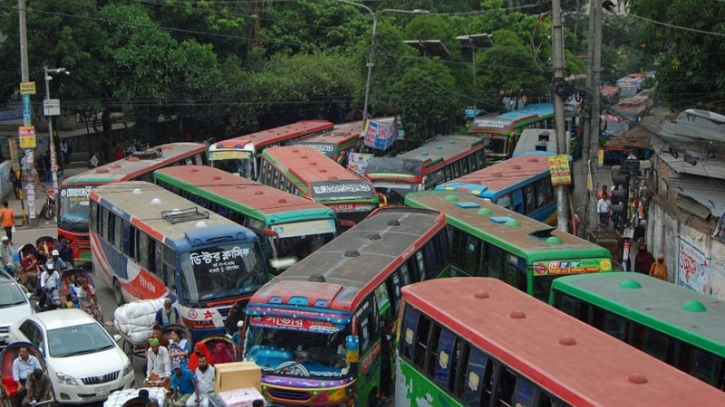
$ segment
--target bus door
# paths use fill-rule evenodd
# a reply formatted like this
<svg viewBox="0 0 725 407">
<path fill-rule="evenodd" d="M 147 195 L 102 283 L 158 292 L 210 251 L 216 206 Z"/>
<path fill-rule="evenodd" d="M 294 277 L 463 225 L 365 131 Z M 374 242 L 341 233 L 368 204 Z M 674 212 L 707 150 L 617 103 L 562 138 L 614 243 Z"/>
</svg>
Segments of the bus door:
<svg viewBox="0 0 725 407">
<path fill-rule="evenodd" d="M 518 189 L 514 191 L 513 191 L 512 195 L 513 201 L 513 209 L 515 212 L 523 214 L 524 213 L 523 206 L 523 194 L 521 190 L 522 189 Z"/>
</svg>

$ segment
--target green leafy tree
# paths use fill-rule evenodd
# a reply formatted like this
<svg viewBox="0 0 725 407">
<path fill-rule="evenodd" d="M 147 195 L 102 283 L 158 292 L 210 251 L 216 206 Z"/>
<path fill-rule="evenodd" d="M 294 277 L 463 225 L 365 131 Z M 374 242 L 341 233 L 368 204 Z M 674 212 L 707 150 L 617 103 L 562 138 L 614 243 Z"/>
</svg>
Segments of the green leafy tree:
<svg viewBox="0 0 725 407">
<path fill-rule="evenodd" d="M 435 135 L 434 130 L 438 123 L 459 113 L 462 109 L 455 85 L 455 80 L 445 65 L 437 58 L 431 59 L 427 58 L 421 60 L 407 70 L 391 89 L 391 98 L 395 103 L 396 108 L 401 117 L 406 133 L 406 141 L 413 143 L 419 143 Z"/>
<path fill-rule="evenodd" d="M 629 2 L 631 14 L 651 20 L 644 22 L 638 39 L 648 63 L 658 63 L 656 77 L 658 96 L 661 102 L 675 109 L 683 109 L 697 105 L 707 109 L 721 110 L 725 107 L 722 101 L 725 90 L 725 71 L 721 68 L 725 63 L 725 54 L 723 50 L 723 35 L 725 35 L 725 2 L 715 2 L 707 5 L 697 0 L 633 0 Z"/>
</svg>

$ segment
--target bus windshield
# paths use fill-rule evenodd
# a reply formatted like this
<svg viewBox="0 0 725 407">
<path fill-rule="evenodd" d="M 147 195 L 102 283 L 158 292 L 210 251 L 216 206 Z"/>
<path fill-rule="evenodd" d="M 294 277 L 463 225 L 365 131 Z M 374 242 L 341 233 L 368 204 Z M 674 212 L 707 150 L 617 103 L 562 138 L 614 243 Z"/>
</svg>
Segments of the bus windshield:
<svg viewBox="0 0 725 407">
<path fill-rule="evenodd" d="M 190 306 L 204 302 L 223 299 L 249 293 L 253 293 L 267 281 L 264 264 L 261 255 L 261 248 L 255 247 L 247 243 L 238 243 L 213 246 L 208 246 L 203 249 L 182 253 L 180 257 L 180 272 L 182 292 L 181 304 Z"/>
<path fill-rule="evenodd" d="M 89 195 L 91 190 L 91 186 L 83 186 L 81 187 L 65 187 L 60 190 L 60 206 L 58 219 L 60 224 L 63 224 L 65 229 L 73 230 L 76 228 L 88 229 L 89 207 Z"/>
<path fill-rule="evenodd" d="M 508 136 L 499 134 L 485 133 L 483 136 L 484 143 L 484 147 L 487 153 L 500 154 L 506 154 L 506 143 Z"/>
<path fill-rule="evenodd" d="M 329 233 L 317 233 L 304 236 L 282 237 L 282 235 L 278 238 L 270 236 L 266 237 L 270 240 L 270 246 L 274 251 L 272 258 L 270 260 L 270 266 L 273 270 L 273 274 L 278 274 L 285 269 L 290 267 L 298 261 L 306 257 L 331 241 L 335 236 L 334 223 L 333 228 Z"/>
<path fill-rule="evenodd" d="M 254 161 L 251 154 L 245 151 L 240 151 L 237 153 L 245 153 L 242 158 L 222 159 L 218 159 L 211 162 L 213 167 L 218 168 L 223 171 L 227 172 L 231 174 L 236 174 L 243 178 L 252 179 L 253 177 Z"/>
<path fill-rule="evenodd" d="M 350 375 L 351 370 L 346 360 L 345 338 L 351 334 L 350 324 L 340 325 L 325 321 L 309 319 L 294 319 L 294 326 L 288 325 L 291 318 L 269 315 L 251 317 L 251 329 L 247 331 L 245 339 L 246 357 L 259 365 L 264 373 L 277 375 L 327 379 L 334 378 L 342 378 Z"/>
</svg>

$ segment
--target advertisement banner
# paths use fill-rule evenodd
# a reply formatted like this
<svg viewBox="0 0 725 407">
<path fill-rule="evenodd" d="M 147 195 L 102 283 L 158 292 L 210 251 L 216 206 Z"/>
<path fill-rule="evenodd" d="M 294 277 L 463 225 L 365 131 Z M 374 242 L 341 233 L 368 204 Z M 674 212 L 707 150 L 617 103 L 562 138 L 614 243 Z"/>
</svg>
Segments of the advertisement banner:
<svg viewBox="0 0 725 407">
<path fill-rule="evenodd" d="M 709 295 L 711 290 L 710 279 L 710 259 L 701 251 L 681 237 L 679 240 L 679 247 L 677 259 L 677 285 L 690 289 L 697 292 Z"/>
<path fill-rule="evenodd" d="M 568 156 L 564 154 L 563 155 L 549 156 L 549 163 L 552 185 L 553 186 L 563 186 L 571 184 L 571 172 L 570 172 Z"/>
<path fill-rule="evenodd" d="M 31 148 L 35 148 L 36 144 L 35 127 L 33 126 L 20 126 L 18 131 L 20 143 L 20 148 L 24 149 Z"/>
<path fill-rule="evenodd" d="M 369 147 L 376 149 L 385 150 L 391 146 L 398 137 L 397 118 L 392 121 L 392 123 L 388 124 L 379 123 L 371 120 L 368 123 L 367 130 L 364 139 L 364 144 Z"/>
<path fill-rule="evenodd" d="M 352 170 L 361 175 L 364 175 L 369 161 L 374 156 L 373 154 L 355 153 L 348 153 L 348 166 L 347 168 Z"/>
</svg>

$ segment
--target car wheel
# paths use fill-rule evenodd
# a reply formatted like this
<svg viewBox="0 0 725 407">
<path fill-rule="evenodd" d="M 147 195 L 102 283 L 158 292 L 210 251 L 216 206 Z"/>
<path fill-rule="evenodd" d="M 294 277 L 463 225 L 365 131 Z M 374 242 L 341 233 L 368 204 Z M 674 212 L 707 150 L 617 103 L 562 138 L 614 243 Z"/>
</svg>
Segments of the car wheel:
<svg viewBox="0 0 725 407">
<path fill-rule="evenodd" d="M 125 301 L 124 300 L 120 283 L 117 279 L 114 279 L 113 286 L 113 288 L 114 298 L 118 306 L 120 306 L 124 305 Z"/>
</svg>

